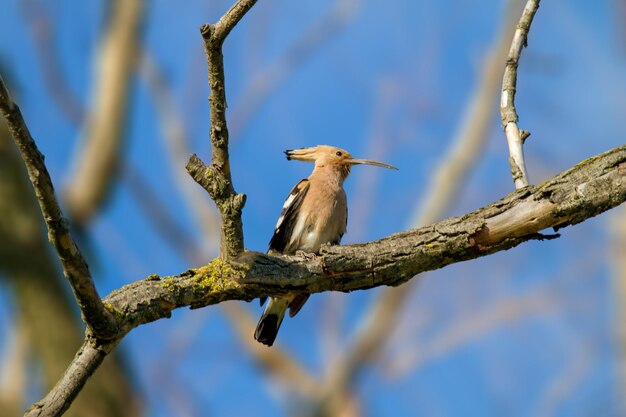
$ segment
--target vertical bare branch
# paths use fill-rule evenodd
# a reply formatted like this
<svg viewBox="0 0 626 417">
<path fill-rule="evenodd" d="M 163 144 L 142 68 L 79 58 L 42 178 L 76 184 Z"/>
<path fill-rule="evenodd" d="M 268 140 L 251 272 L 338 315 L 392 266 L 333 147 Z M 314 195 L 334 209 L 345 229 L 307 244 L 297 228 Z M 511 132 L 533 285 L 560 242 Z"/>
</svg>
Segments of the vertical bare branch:
<svg viewBox="0 0 626 417">
<path fill-rule="evenodd" d="M 522 48 L 527 46 L 527 38 L 533 18 L 540 4 L 540 0 L 528 0 L 520 19 L 511 44 L 503 78 L 501 100 L 501 111 L 502 125 L 505 131 L 510 153 L 509 161 L 512 175 L 516 189 L 523 188 L 529 184 L 525 164 L 523 150 L 523 146 L 525 139 L 529 136 L 528 132 L 520 130 L 517 124 L 518 119 L 518 115 L 515 108 L 515 98 L 517 78 L 517 70 Z"/>
<path fill-rule="evenodd" d="M 52 182 L 44 162 L 44 158 L 38 149 L 26 126 L 19 108 L 12 100 L 2 78 L 0 76 L 0 111 L 6 119 L 7 124 L 24 161 L 44 218 L 48 229 L 48 238 L 55 248 L 63 267 L 64 273 L 69 281 L 85 322 L 97 336 L 105 338 L 109 337 L 117 332 L 116 322 L 110 313 L 105 309 L 97 292 L 87 264 L 70 234 L 66 220 L 63 216 L 55 196 Z"/>
<path fill-rule="evenodd" d="M 212 161 L 210 166 L 206 166 L 197 156 L 193 155 L 187 165 L 187 170 L 197 183 L 205 188 L 217 205 L 221 218 L 221 236 L 220 249 L 221 257 L 226 259 L 232 258 L 244 250 L 241 212 L 245 203 L 245 195 L 236 193 L 233 186 L 230 168 L 228 144 L 229 139 L 226 118 L 226 99 L 222 45 L 226 36 L 256 2 L 256 0 L 238 0 L 215 25 L 205 24 L 200 29 L 203 38 L 208 67 L 208 79 L 210 90 L 210 117 L 211 125 L 210 134 L 212 149 Z"/>
<path fill-rule="evenodd" d="M 83 225 L 94 215 L 105 200 L 116 177 L 126 124 L 126 116 L 128 112 L 128 93 L 140 45 L 139 39 L 144 6 L 144 0 L 117 0 L 111 3 L 111 18 L 103 38 L 97 65 L 98 74 L 94 94 L 94 103 L 89 115 L 84 135 L 84 140 L 74 158 L 74 169 L 65 188 L 65 201 L 72 221 Z"/>
</svg>

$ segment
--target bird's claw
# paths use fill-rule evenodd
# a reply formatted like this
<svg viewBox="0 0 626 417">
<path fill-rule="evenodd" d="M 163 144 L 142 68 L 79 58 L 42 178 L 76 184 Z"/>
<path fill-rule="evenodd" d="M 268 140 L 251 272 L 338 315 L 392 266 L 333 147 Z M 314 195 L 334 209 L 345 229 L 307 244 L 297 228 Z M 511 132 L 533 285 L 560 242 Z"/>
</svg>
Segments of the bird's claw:
<svg viewBox="0 0 626 417">
<path fill-rule="evenodd" d="M 306 252 L 302 250 L 297 250 L 295 253 L 296 256 L 301 257 L 308 260 L 312 260 L 316 258 L 317 256 L 316 254 L 308 252 Z"/>
</svg>

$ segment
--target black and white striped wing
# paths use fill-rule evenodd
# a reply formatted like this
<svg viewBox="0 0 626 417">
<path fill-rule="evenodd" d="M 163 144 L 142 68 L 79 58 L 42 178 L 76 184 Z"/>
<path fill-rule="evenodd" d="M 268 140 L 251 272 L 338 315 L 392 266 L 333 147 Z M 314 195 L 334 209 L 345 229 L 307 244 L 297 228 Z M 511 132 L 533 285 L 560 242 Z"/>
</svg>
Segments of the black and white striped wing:
<svg viewBox="0 0 626 417">
<path fill-rule="evenodd" d="M 277 251 L 282 253 L 289 242 L 297 219 L 298 210 L 309 188 L 309 179 L 304 179 L 297 183 L 289 194 L 284 204 L 275 228 L 274 233 L 269 243 L 269 249 Z"/>
</svg>

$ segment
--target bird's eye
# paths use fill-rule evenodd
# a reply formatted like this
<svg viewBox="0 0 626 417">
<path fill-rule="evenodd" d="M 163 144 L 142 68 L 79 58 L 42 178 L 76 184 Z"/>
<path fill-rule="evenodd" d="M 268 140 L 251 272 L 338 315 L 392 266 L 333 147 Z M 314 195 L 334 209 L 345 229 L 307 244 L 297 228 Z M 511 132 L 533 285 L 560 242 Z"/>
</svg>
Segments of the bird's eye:
<svg viewBox="0 0 626 417">
<path fill-rule="evenodd" d="M 336 154 L 338 156 L 342 156 L 342 152 L 341 151 L 337 151 Z"/>
</svg>

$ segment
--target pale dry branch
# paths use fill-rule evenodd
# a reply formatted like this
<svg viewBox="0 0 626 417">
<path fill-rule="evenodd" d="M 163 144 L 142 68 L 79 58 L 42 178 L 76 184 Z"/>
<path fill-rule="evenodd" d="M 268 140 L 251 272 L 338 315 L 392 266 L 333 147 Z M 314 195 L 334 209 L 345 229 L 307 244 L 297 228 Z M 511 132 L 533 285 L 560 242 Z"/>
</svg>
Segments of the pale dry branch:
<svg viewBox="0 0 626 417">
<path fill-rule="evenodd" d="M 44 162 L 44 158 L 38 149 L 26 125 L 19 109 L 10 96 L 2 78 L 0 78 L 0 111 L 6 119 L 7 124 L 24 161 L 31 182 L 34 188 L 39 205 L 47 226 L 49 239 L 56 250 L 66 276 L 81 310 L 83 319 L 90 329 L 100 338 L 107 339 L 117 332 L 116 321 L 104 307 L 96 289 L 87 264 L 70 234 L 67 222 L 62 213 L 55 196 L 52 182 Z"/>
<path fill-rule="evenodd" d="M 516 189 L 523 188 L 529 184 L 524 158 L 523 147 L 525 139 L 529 136 L 528 132 L 520 130 L 517 123 L 518 117 L 515 107 L 515 98 L 518 66 L 522 48 L 527 46 L 527 38 L 533 18 L 540 4 L 540 0 L 528 0 L 525 7 L 513 37 L 507 60 L 502 83 L 502 90 L 500 107 L 502 123 L 506 136 L 510 154 L 509 161 L 512 175 Z"/>
<path fill-rule="evenodd" d="M 118 176 L 119 163 L 129 107 L 128 95 L 140 46 L 140 37 L 145 4 L 143 0 L 116 0 L 111 3 L 111 17 L 102 40 L 97 63 L 97 74 L 93 94 L 94 102 L 88 116 L 83 140 L 73 159 L 74 166 L 64 190 L 65 201 L 71 220 L 78 224 L 85 224 L 100 208 Z"/>
</svg>

